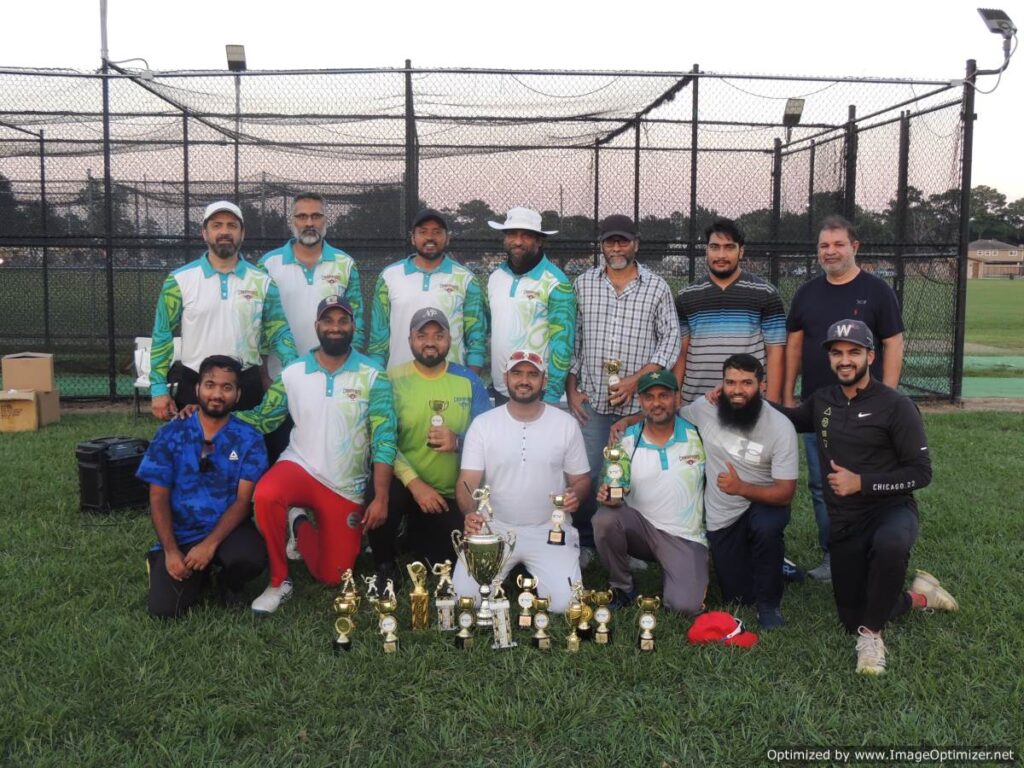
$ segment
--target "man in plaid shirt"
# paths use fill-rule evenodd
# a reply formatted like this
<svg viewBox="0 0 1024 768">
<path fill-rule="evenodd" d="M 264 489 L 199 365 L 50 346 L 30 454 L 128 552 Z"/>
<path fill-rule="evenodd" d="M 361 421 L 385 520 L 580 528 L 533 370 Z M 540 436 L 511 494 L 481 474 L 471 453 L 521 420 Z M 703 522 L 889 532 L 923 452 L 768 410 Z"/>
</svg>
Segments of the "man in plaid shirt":
<svg viewBox="0 0 1024 768">
<path fill-rule="evenodd" d="M 671 367 L 677 358 L 681 337 L 671 289 L 663 279 L 635 261 L 639 245 L 637 225 L 626 215 L 611 215 L 600 224 L 600 239 L 604 265 L 590 269 L 579 276 L 574 285 L 577 298 L 577 331 L 572 360 L 566 383 L 566 392 L 569 408 L 581 425 L 591 470 L 591 489 L 597 489 L 603 465 L 602 450 L 607 443 L 612 424 L 622 417 L 638 412 L 637 382 L 644 373 Z M 580 532 L 583 566 L 593 557 L 593 535 L 590 521 L 596 508 L 592 492 L 575 517 L 574 523 Z M 610 376 L 608 364 L 618 362 L 615 374 Z"/>
</svg>

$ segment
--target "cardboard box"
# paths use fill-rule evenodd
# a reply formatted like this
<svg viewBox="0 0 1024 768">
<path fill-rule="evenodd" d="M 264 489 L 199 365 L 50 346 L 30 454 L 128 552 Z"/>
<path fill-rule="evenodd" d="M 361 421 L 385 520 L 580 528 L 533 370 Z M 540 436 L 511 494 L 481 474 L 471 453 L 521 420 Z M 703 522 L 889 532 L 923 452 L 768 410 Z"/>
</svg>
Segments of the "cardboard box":
<svg viewBox="0 0 1024 768">
<path fill-rule="evenodd" d="M 49 392 L 56 389 L 53 355 L 48 353 L 42 353 L 23 352 L 5 355 L 0 363 L 4 390 L 34 390 L 38 392 Z"/>
<path fill-rule="evenodd" d="M 0 392 L 0 432 L 35 431 L 48 424 L 58 422 L 60 414 L 59 403 L 59 391 L 40 392 L 22 389 L 20 390 L 8 390 Z"/>
</svg>

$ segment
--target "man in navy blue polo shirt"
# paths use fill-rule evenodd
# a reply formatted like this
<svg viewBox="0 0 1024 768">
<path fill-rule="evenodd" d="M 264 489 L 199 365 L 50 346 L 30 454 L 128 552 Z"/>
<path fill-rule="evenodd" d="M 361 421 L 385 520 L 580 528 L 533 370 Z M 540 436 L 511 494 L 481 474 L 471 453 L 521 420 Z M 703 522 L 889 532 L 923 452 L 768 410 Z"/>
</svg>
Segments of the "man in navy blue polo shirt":
<svg viewBox="0 0 1024 768">
<path fill-rule="evenodd" d="M 250 504 L 256 482 L 267 468 L 267 457 L 262 433 L 230 415 L 242 396 L 239 384 L 242 371 L 238 360 L 217 354 L 202 360 L 196 391 L 199 409 L 189 417 L 169 422 L 157 432 L 136 474 L 150 485 L 151 516 L 159 542 L 147 554 L 149 577 L 148 610 L 153 617 L 178 618 L 197 602 L 209 580 L 211 566 L 219 567 L 219 582 L 228 598 L 239 593 L 245 582 L 258 576 L 267 564 L 264 541 L 250 519 Z"/>
</svg>

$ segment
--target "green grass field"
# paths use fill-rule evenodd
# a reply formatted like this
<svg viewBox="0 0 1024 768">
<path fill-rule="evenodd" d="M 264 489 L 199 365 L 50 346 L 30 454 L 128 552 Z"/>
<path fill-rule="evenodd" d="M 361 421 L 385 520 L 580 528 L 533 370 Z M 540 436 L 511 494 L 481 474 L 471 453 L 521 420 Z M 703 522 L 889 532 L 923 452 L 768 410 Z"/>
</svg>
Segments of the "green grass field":
<svg viewBox="0 0 1024 768">
<path fill-rule="evenodd" d="M 969 280 L 967 288 L 967 343 L 998 348 L 987 354 L 1024 355 L 1024 280 Z"/>
<path fill-rule="evenodd" d="M 152 435 L 152 420 L 72 413 L 43 432 L 0 436 L 0 484 L 7 498 L 0 519 L 0 576 L 4 598 L 0 619 L 0 764 L 15 766 L 618 766 L 763 765 L 768 749 L 798 746 L 1000 746 L 1024 750 L 1024 640 L 1024 569 L 1024 414 L 955 413 L 926 416 L 935 465 L 935 483 L 919 494 L 923 528 L 910 565 L 933 571 L 961 601 L 961 613 L 907 616 L 889 631 L 890 672 L 877 680 L 855 675 L 853 641 L 838 629 L 829 588 L 812 582 L 789 588 L 783 606 L 789 624 L 750 651 L 686 645 L 687 621 L 662 613 L 657 634 L 660 650 L 646 657 L 633 650 L 636 611 L 615 614 L 615 645 L 542 655 L 528 646 L 497 653 L 483 643 L 463 653 L 438 634 L 403 632 L 401 653 L 385 658 L 364 604 L 352 653 L 339 658 L 330 653 L 333 593 L 297 571 L 297 595 L 269 620 L 254 620 L 247 609 L 229 610 L 212 601 L 177 623 L 154 622 L 145 613 L 144 552 L 154 537 L 147 516 L 135 512 L 96 516 L 79 513 L 74 445 L 97 435 Z M 788 553 L 805 566 L 817 563 L 816 532 L 803 490 L 788 532 Z M 638 583 L 643 592 L 659 591 L 658 573 L 649 570 Z M 602 587 L 606 577 L 597 565 L 585 574 L 588 585 Z M 708 604 L 719 607 L 714 586 Z M 756 627 L 751 610 L 740 615 Z"/>
</svg>

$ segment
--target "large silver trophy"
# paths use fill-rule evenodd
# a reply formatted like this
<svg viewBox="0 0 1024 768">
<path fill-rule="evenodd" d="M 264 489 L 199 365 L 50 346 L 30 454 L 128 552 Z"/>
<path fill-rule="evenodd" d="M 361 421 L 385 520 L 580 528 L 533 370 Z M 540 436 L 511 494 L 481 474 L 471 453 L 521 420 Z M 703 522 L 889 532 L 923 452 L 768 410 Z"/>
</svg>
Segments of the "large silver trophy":
<svg viewBox="0 0 1024 768">
<path fill-rule="evenodd" d="M 493 583 L 510 557 L 515 545 L 515 534 L 512 530 L 503 535 L 494 533 L 490 526 L 493 513 L 490 503 L 490 489 L 487 485 L 475 490 L 472 495 L 477 504 L 477 513 L 484 519 L 479 533 L 467 535 L 458 530 L 452 531 L 452 539 L 455 550 L 465 566 L 470 576 L 478 583 L 481 601 L 476 616 L 476 625 L 482 627 L 493 627 L 493 614 L 490 604 Z"/>
</svg>

